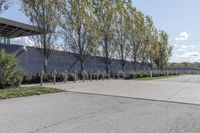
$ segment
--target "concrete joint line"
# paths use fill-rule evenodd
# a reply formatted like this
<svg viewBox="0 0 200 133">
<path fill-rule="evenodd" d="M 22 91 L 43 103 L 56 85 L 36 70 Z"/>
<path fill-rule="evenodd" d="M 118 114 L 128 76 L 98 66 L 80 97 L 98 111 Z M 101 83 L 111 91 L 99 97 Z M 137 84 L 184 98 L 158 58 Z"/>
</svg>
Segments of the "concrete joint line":
<svg viewBox="0 0 200 133">
<path fill-rule="evenodd" d="M 186 85 L 184 88 L 183 88 L 178 91 L 173 95 L 169 98 L 165 100 L 168 101 L 172 101 L 170 99 L 174 98 L 176 96 L 181 92 L 191 86 L 191 84 Z"/>
</svg>

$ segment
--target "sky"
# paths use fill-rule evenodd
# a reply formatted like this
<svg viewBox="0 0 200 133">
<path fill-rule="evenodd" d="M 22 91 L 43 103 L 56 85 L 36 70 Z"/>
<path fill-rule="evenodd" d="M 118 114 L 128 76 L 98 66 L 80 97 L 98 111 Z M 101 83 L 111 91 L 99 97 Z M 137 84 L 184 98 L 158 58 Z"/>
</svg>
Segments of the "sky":
<svg viewBox="0 0 200 133">
<path fill-rule="evenodd" d="M 199 32 L 200 28 L 200 14 L 199 16 L 200 10 L 199 6 L 200 4 L 200 0 L 133 0 L 133 3 L 136 8 L 141 11 L 146 15 L 149 15 L 153 17 L 154 23 L 157 28 L 157 29 L 166 31 L 169 35 L 169 42 L 173 47 L 172 57 L 171 57 L 170 61 L 173 62 L 200 62 L 200 36 Z M 29 23 L 29 21 L 23 14 L 20 10 L 20 5 L 19 0 L 12 0 L 14 1 L 11 8 L 0 15 L 0 17 L 3 17 L 21 22 L 28 23 Z M 12 40 L 13 43 L 24 44 L 30 43 L 30 41 L 28 37 L 24 37 L 26 38 L 18 38 L 14 40 Z"/>
</svg>

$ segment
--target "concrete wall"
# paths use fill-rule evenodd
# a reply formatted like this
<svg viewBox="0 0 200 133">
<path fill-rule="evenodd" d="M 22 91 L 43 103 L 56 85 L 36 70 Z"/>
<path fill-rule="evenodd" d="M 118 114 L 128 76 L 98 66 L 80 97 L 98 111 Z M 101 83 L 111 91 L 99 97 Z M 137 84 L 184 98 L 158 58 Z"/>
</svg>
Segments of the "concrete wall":
<svg viewBox="0 0 200 133">
<path fill-rule="evenodd" d="M 75 71 L 79 71 L 80 69 L 80 62 L 78 61 L 76 62 L 77 59 L 74 57 L 72 53 L 69 53 L 61 51 L 53 51 L 51 55 L 48 60 L 48 70 L 51 71 L 58 70 L 56 71 L 61 71 L 68 70 L 73 72 Z M 25 73 L 36 72 L 40 72 L 43 68 L 43 59 L 38 48 L 31 47 L 27 47 L 27 51 L 22 52 L 18 57 L 17 55 L 18 64 L 22 69 Z M 101 57 L 91 56 L 85 61 L 85 69 L 88 71 L 97 71 L 97 70 L 101 71 L 105 71 L 105 65 L 103 62 Z M 16 45 L 12 45 L 0 44 L 0 48 L 3 49 L 9 53 L 13 53 L 22 46 Z M 110 65 L 110 71 L 113 72 L 121 71 L 121 65 L 119 60 L 113 59 L 112 63 Z M 132 63 L 131 62 L 127 62 L 125 68 L 127 70 L 134 70 L 134 67 Z M 141 69 L 146 68 L 144 69 L 149 69 L 149 67 L 147 66 L 142 67 L 141 64 L 138 63 L 137 65 L 137 69 Z M 71 67 L 75 62 L 75 64 L 71 69 Z"/>
</svg>

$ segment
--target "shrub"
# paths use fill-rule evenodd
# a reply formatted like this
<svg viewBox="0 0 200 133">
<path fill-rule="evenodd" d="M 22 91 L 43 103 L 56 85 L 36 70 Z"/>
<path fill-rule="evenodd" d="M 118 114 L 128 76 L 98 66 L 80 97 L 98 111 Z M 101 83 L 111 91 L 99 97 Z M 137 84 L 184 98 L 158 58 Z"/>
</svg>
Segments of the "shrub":
<svg viewBox="0 0 200 133">
<path fill-rule="evenodd" d="M 125 77 L 125 73 L 122 71 L 121 71 L 117 74 L 119 74 L 119 78 L 124 78 Z"/>
<path fill-rule="evenodd" d="M 135 77 L 135 73 L 131 71 L 127 71 L 126 73 L 125 71 L 125 79 L 134 79 Z"/>
<path fill-rule="evenodd" d="M 23 75 L 21 70 L 17 67 L 17 62 L 14 55 L 10 54 L 7 54 L 4 50 L 0 49 L 0 88 L 3 88 L 15 86 L 19 85 L 19 81 L 22 79 L 22 75 Z"/>
<path fill-rule="evenodd" d="M 100 77 L 100 72 L 98 71 L 94 72 L 93 71 L 92 78 L 93 79 L 101 78 Z"/>
<path fill-rule="evenodd" d="M 76 77 L 75 73 L 69 73 L 68 76 L 68 80 L 70 81 L 74 81 Z"/>
<path fill-rule="evenodd" d="M 83 78 L 86 80 L 89 79 L 89 75 L 87 71 L 83 71 L 79 74 L 80 76 L 79 75 L 80 79 L 84 79 Z"/>
<path fill-rule="evenodd" d="M 49 82 L 53 81 L 53 77 L 52 74 L 54 73 L 50 72 L 46 72 L 45 74 L 44 72 L 44 80 L 43 78 L 44 82 Z"/>
<path fill-rule="evenodd" d="M 107 77 L 107 76 L 106 72 L 99 72 L 99 79 L 106 79 Z"/>
<path fill-rule="evenodd" d="M 150 77 L 150 71 L 135 71 L 137 72 L 133 71 L 128 71 L 126 72 L 125 73 L 125 79 L 129 79 L 140 78 L 145 78 Z M 155 77 L 167 76 L 167 72 L 153 71 L 152 72 L 152 76 Z M 179 73 L 173 71 L 169 71 L 168 74 L 170 76 L 179 75 Z"/>
<path fill-rule="evenodd" d="M 57 82 L 61 82 L 65 81 L 65 74 L 63 73 L 58 73 L 57 78 Z"/>
</svg>

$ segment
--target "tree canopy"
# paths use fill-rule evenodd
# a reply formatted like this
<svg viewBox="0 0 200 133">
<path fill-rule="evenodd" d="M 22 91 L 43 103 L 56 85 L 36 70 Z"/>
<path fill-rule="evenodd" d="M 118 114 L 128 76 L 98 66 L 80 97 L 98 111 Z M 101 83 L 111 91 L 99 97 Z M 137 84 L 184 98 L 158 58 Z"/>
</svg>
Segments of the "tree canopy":
<svg viewBox="0 0 200 133">
<path fill-rule="evenodd" d="M 136 64 L 139 62 L 143 64 L 148 64 L 152 69 L 155 65 L 162 70 L 167 64 L 171 55 L 172 48 L 169 43 L 168 38 L 168 34 L 164 31 L 157 29 L 154 24 L 152 17 L 148 15 L 145 15 L 134 6 L 131 0 L 22 0 L 22 8 L 26 16 L 29 17 L 31 22 L 42 30 L 44 34 L 39 37 L 39 41 L 43 52 L 42 51 L 44 57 L 48 58 L 50 50 L 55 42 L 55 38 L 53 38 L 53 33 L 57 33 L 58 28 L 61 34 L 59 34 L 63 39 L 64 48 L 66 51 L 73 52 L 80 64 L 81 71 L 85 70 L 84 63 L 89 55 L 96 55 L 102 57 L 102 61 L 105 65 L 106 73 L 110 72 L 109 68 L 113 58 L 120 59 L 122 71 L 126 70 L 125 64 L 127 60 L 131 61 L 137 70 Z"/>
</svg>

